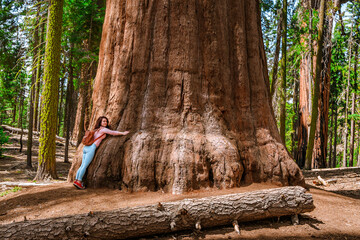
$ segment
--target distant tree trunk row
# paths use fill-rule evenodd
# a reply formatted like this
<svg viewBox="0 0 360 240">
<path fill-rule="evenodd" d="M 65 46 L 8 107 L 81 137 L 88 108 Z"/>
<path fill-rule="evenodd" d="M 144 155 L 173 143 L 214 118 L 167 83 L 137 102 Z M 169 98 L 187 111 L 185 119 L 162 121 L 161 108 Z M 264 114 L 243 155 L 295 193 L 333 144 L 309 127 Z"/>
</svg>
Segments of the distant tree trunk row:
<svg viewBox="0 0 360 240">
<path fill-rule="evenodd" d="M 335 167 L 337 164 L 338 124 L 338 102 L 332 101 L 331 107 L 331 130 L 329 139 L 329 120 L 330 98 L 336 98 L 340 96 L 335 90 L 331 96 L 330 89 L 336 88 L 330 85 L 331 80 L 332 58 L 332 32 L 335 15 L 339 10 L 342 2 L 336 0 L 332 2 L 326 1 L 323 3 L 319 1 L 302 1 L 302 7 L 304 16 L 301 25 L 309 30 L 301 35 L 301 43 L 303 47 L 300 63 L 300 74 L 299 95 L 296 95 L 297 90 L 293 89 L 294 112 L 298 114 L 298 118 L 293 118 L 293 129 L 295 138 L 292 142 L 297 142 L 297 147 L 292 147 L 293 155 L 298 165 L 302 168 L 314 168 Z M 348 129 L 347 125 L 348 119 L 348 110 L 349 101 L 347 96 L 346 101 L 343 133 L 343 156 L 342 165 L 346 166 L 348 156 L 351 167 L 353 165 L 355 134 L 355 124 L 351 123 L 350 156 L 348 154 Z M 318 33 L 313 30 L 313 11 L 319 10 Z M 351 51 L 351 36 L 349 42 L 350 54 L 349 52 L 348 82 L 350 81 L 352 56 Z M 352 106 L 356 105 L 355 99 L 357 93 L 352 93 Z M 295 110 L 297 103 L 297 96 L 299 96 L 299 106 L 298 111 Z M 353 116 L 357 113 L 353 106 L 351 114 Z M 344 95 L 350 94 L 347 87 Z M 315 35 L 317 35 L 317 41 L 313 40 Z M 339 72 L 340 77 L 344 72 Z M 305 21 L 305 15 L 309 20 Z M 280 130 L 282 124 L 280 118 Z M 299 122 L 299 128 L 295 127 Z M 354 35 L 350 32 L 349 36 Z M 353 62 L 357 63 L 357 59 Z"/>
</svg>

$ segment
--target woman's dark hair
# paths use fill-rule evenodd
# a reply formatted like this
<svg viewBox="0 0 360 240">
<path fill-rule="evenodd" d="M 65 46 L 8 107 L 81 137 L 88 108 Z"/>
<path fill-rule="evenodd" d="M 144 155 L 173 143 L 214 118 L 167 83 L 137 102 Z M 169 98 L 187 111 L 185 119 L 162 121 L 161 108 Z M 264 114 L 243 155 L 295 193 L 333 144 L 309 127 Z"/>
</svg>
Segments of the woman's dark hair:
<svg viewBox="0 0 360 240">
<path fill-rule="evenodd" d="M 97 129 L 101 127 L 101 123 L 104 118 L 107 120 L 107 124 L 106 128 L 109 128 L 110 130 L 109 122 L 108 118 L 104 116 L 102 116 L 98 118 L 95 125 L 95 129 Z"/>
</svg>

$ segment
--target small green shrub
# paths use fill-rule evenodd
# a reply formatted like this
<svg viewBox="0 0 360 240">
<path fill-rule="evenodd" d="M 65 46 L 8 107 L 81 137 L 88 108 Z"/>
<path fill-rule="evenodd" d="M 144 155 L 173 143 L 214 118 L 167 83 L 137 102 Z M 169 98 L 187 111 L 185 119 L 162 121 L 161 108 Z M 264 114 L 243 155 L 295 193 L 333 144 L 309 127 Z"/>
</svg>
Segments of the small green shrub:
<svg viewBox="0 0 360 240">
<path fill-rule="evenodd" d="M 0 157 L 2 156 L 3 150 L 2 145 L 8 142 L 9 137 L 5 134 L 2 128 L 0 126 Z"/>
<path fill-rule="evenodd" d="M 18 191 L 22 190 L 22 188 L 18 186 L 13 187 L 12 189 L 2 192 L 0 192 L 0 197 L 3 197 L 12 192 L 14 192 L 14 193 Z"/>
</svg>

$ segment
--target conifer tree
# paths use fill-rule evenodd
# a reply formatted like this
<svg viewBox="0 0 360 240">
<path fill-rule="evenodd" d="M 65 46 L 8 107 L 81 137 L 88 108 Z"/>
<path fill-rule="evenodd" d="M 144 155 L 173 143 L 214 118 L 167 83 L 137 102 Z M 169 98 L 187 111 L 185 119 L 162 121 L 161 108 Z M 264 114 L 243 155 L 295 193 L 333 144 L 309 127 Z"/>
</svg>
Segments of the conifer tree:
<svg viewBox="0 0 360 240">
<path fill-rule="evenodd" d="M 63 9 L 63 0 L 51 0 L 49 5 L 48 22 L 46 40 L 45 60 L 44 67 L 44 81 L 45 83 L 43 91 L 43 97 L 41 113 L 41 122 L 40 129 L 41 133 L 40 137 L 39 158 L 39 165 L 35 179 L 38 180 L 42 180 L 46 178 L 57 178 L 56 169 L 56 163 L 55 158 L 56 146 L 55 142 L 57 122 L 58 91 L 59 87 L 60 56 L 61 48 L 62 17 Z"/>
</svg>

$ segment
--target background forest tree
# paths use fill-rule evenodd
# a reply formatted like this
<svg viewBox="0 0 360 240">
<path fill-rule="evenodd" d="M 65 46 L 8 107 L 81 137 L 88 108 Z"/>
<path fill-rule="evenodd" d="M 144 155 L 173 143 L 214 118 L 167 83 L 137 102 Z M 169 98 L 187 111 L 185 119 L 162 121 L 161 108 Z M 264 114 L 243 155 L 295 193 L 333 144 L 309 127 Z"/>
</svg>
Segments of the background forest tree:
<svg viewBox="0 0 360 240">
<path fill-rule="evenodd" d="M 269 90 L 272 97 L 273 109 L 287 149 L 300 167 L 304 168 L 311 118 L 311 100 L 315 73 L 314 69 L 319 23 L 319 11 L 320 1 L 270 0 L 262 0 L 260 3 L 262 28 L 271 86 Z M 319 101 L 319 112 L 316 129 L 314 153 L 312 157 L 311 168 L 349 166 L 359 165 L 360 127 L 359 118 L 359 78 L 358 69 L 359 57 L 360 5 L 359 1 L 334 1 L 326 1 L 325 28 L 322 67 L 322 81 L 327 81 L 328 87 L 322 88 L 324 99 Z M 41 99 L 43 95 L 44 53 L 46 42 L 48 1 L 22 0 L 14 1 L 2 0 L 0 6 L 0 124 L 39 132 L 40 124 Z M 92 105 L 93 82 L 97 67 L 102 27 L 105 13 L 105 0 L 64 0 L 61 46 L 61 62 L 59 82 L 59 97 L 58 102 L 56 135 L 67 138 L 67 146 L 71 143 L 78 145 L 84 130 L 89 127 Z M 29 140 L 27 145 L 21 150 L 28 149 L 28 157 L 27 164 L 29 168 L 34 167 L 30 157 L 32 144 Z M 7 137 L 0 132 L 0 142 L 4 142 Z M 29 130 L 29 135 L 23 138 L 32 138 L 32 134 Z M 285 105 L 280 103 L 285 95 Z M 67 153 L 63 161 L 68 161 Z M 306 81 L 305 85 L 300 81 Z"/>
<path fill-rule="evenodd" d="M 359 1 L 326 1 L 326 11 L 324 27 L 324 41 L 322 66 L 321 73 L 322 79 L 329 78 L 327 87 L 322 89 L 328 94 L 328 107 L 321 105 L 323 100 L 319 100 L 319 111 L 314 150 L 311 168 L 328 167 L 340 167 L 346 162 L 346 166 L 354 166 L 358 165 L 359 149 L 359 139 L 358 106 L 356 98 L 358 91 L 358 52 L 354 55 L 354 48 L 351 52 L 351 44 L 356 47 L 359 43 L 354 40 L 358 36 L 359 14 Z M 311 99 L 315 74 L 315 62 L 317 31 L 319 27 L 319 13 L 320 1 L 288 1 L 288 39 L 287 54 L 288 62 L 287 73 L 286 136 L 286 146 L 300 167 L 304 167 L 311 113 Z M 275 80 L 281 78 L 281 73 L 277 71 L 276 52 L 277 34 L 276 30 L 281 20 L 281 1 L 262 1 L 262 20 L 269 71 L 279 76 L 270 75 L 274 92 L 273 107 L 280 125 L 280 103 L 281 99 L 279 93 L 282 86 Z M 315 149 L 322 149 L 321 155 L 316 155 Z M 343 146 L 349 141 L 353 143 L 351 151 L 349 145 Z M 323 123 L 318 120 L 327 116 L 327 120 Z M 307 81 L 307 85 L 301 84 L 301 81 Z M 345 137 L 343 133 L 352 132 Z M 320 81 L 320 88 L 324 85 Z M 301 96 L 305 101 L 301 102 Z M 322 137 L 326 133 L 326 138 Z"/>
</svg>

